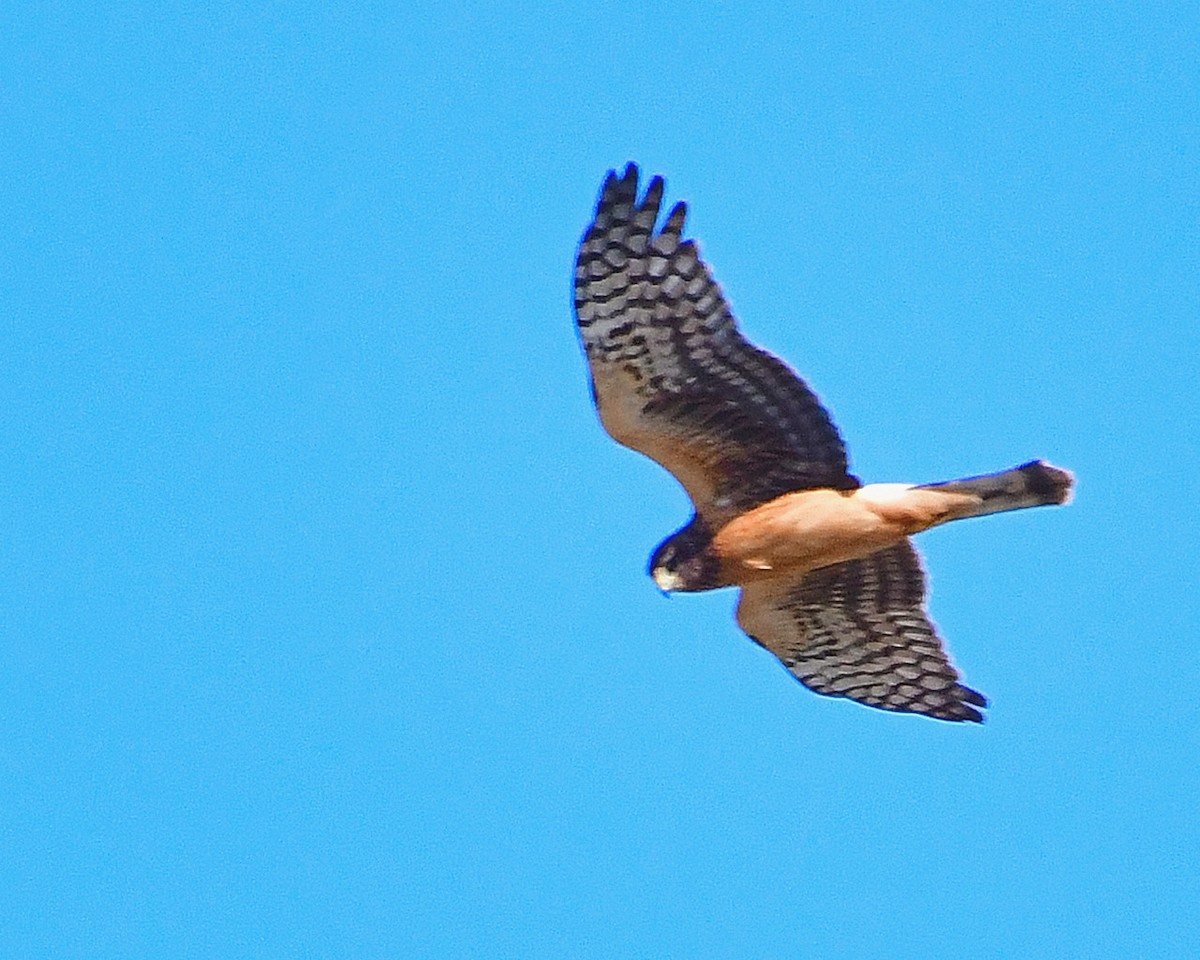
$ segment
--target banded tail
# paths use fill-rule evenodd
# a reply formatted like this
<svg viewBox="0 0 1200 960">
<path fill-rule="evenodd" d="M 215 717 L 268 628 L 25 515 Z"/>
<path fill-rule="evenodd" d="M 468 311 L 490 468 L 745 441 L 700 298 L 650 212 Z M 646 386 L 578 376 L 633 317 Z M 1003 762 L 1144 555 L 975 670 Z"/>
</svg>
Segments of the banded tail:
<svg viewBox="0 0 1200 960">
<path fill-rule="evenodd" d="M 1067 504 L 1071 499 L 1074 477 L 1070 472 L 1054 466 L 1042 460 L 1035 460 L 1014 468 L 996 473 L 919 486 L 917 489 L 935 489 L 953 493 L 963 493 L 978 498 L 979 504 L 954 510 L 954 519 L 973 517 L 1038 506 Z"/>
</svg>

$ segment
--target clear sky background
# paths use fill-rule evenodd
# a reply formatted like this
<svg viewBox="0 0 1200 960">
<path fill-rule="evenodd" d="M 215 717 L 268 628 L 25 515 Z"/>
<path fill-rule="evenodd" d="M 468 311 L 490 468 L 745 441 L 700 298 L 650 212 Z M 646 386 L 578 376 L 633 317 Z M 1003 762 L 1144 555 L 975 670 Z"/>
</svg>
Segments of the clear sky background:
<svg viewBox="0 0 1200 960">
<path fill-rule="evenodd" d="M 0 952 L 11 958 L 448 957 L 1178 958 L 1200 954 L 1200 483 L 1200 56 L 1200 11 L 1190 3 L 786 4 L 82 3 L 11 0 L 0 9 Z M 689 515 L 685 495 L 663 470 L 608 440 L 594 417 L 570 312 L 573 256 L 606 169 L 634 159 L 692 205 L 690 224 L 750 337 L 791 361 L 830 405 L 864 479 L 926 481 L 1003 468 L 1040 455 L 1078 472 L 1076 504 L 949 526 L 920 539 L 933 580 L 932 609 L 966 678 L 994 704 L 982 727 L 894 715 L 810 694 L 735 628 L 731 591 L 664 600 L 644 574 L 648 552 Z"/>
</svg>

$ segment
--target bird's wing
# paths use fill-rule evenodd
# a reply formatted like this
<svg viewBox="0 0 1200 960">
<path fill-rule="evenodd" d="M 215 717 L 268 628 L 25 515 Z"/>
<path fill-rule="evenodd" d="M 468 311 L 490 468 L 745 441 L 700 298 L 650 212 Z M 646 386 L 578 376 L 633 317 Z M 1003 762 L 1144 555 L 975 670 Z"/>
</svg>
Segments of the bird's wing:
<svg viewBox="0 0 1200 960">
<path fill-rule="evenodd" d="M 987 707 L 986 698 L 963 684 L 924 608 L 925 579 L 917 553 L 908 540 L 859 560 L 840 563 L 796 578 L 779 577 L 750 584 L 743 589 L 737 612 L 738 623 L 755 641 L 779 658 L 787 669 L 805 685 L 819 694 L 844 697 L 881 709 L 918 713 L 945 720 L 978 722 L 984 718 L 976 707 Z"/>
<path fill-rule="evenodd" d="M 619 442 L 649 456 L 674 474 L 687 490 L 699 514 L 714 528 L 736 515 L 788 491 L 819 487 L 856 488 L 860 483 L 849 474 L 844 445 L 827 412 L 806 385 L 782 361 L 745 340 L 693 240 L 682 241 L 686 204 L 676 204 L 659 232 L 655 230 L 663 191 L 663 180 L 655 176 L 639 203 L 637 166 L 629 164 L 621 176 L 611 171 L 604 182 L 594 220 L 582 239 L 575 272 L 575 304 L 579 329 L 590 367 L 595 402 L 606 430 Z"/>
</svg>

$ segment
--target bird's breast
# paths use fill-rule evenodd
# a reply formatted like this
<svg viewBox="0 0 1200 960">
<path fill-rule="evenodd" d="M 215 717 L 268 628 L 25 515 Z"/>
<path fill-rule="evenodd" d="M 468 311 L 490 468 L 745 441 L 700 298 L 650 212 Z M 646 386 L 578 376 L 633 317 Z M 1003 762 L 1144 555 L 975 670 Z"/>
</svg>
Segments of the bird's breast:
<svg viewBox="0 0 1200 960">
<path fill-rule="evenodd" d="M 913 530 L 892 503 L 881 505 L 878 498 L 858 495 L 862 492 L 819 489 L 786 494 L 736 518 L 720 529 L 714 538 L 713 550 L 720 560 L 723 575 L 732 583 L 744 583 L 787 572 L 803 572 L 866 556 L 901 540 Z"/>
</svg>

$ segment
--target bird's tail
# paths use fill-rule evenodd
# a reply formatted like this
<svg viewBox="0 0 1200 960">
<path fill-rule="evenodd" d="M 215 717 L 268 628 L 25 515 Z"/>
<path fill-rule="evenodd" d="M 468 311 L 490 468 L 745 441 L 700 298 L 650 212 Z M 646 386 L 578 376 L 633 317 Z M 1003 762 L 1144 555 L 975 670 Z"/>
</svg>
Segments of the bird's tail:
<svg viewBox="0 0 1200 960">
<path fill-rule="evenodd" d="M 1064 504 L 1070 501 L 1075 477 L 1068 471 L 1054 466 L 1042 460 L 1035 460 L 1020 466 L 997 473 L 931 484 L 922 485 L 916 489 L 934 489 L 951 493 L 961 493 L 977 499 L 975 503 L 961 504 L 954 511 L 953 519 L 972 517 L 1038 506 Z"/>
</svg>

